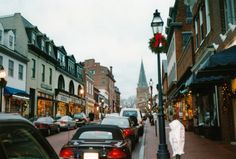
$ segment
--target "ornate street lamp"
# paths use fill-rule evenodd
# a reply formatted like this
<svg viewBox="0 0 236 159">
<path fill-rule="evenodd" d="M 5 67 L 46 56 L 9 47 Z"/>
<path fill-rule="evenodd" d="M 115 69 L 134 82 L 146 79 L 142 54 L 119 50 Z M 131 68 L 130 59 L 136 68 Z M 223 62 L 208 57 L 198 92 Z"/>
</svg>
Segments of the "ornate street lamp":
<svg viewBox="0 0 236 159">
<path fill-rule="evenodd" d="M 149 82 L 150 90 L 150 94 L 151 92 L 150 97 L 150 105 L 152 111 L 153 108 L 153 100 L 152 96 L 153 90 L 153 82 L 151 78 Z"/>
<path fill-rule="evenodd" d="M 2 112 L 2 91 L 5 86 L 6 86 L 7 82 L 5 79 L 6 75 L 6 71 L 5 71 L 3 66 L 0 66 L 0 112 Z"/>
<path fill-rule="evenodd" d="M 159 146 L 157 152 L 157 158 L 160 159 L 169 159 L 170 157 L 166 142 L 165 125 L 165 124 L 163 108 L 162 86 L 160 62 L 160 58 L 161 48 L 157 53 L 156 51 L 157 56 L 158 72 L 158 83 L 159 101 L 158 117 L 159 129 Z M 153 19 L 151 23 L 151 25 L 155 39 L 155 46 L 153 47 L 157 48 L 162 47 L 162 42 L 163 36 L 160 34 L 162 34 L 163 24 L 164 24 L 161 17 L 157 9 L 153 15 Z"/>
</svg>

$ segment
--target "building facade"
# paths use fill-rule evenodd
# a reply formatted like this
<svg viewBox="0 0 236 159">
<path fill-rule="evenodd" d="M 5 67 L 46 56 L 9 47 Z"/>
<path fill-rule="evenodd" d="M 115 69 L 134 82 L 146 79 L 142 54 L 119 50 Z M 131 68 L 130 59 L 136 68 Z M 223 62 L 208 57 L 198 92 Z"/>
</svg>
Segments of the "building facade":
<svg viewBox="0 0 236 159">
<path fill-rule="evenodd" d="M 104 99 L 104 108 L 107 113 L 109 112 L 113 112 L 114 110 L 116 98 L 115 93 L 115 81 L 114 77 L 112 73 L 112 68 L 111 66 L 109 70 L 107 67 L 100 65 L 101 64 L 97 62 L 96 63 L 94 59 L 89 59 L 84 61 L 84 65 L 85 71 L 89 71 L 92 73 L 94 81 L 94 86 L 99 90 L 101 95 Z"/>
<path fill-rule="evenodd" d="M 15 49 L 15 39 L 16 37 L 15 32 L 13 29 L 9 29 L 8 27 L 4 25 L 0 22 L 0 66 L 3 67 L 3 68 L 7 75 L 3 81 L 1 78 L 1 98 L 0 96 L 1 102 L 1 109 L 0 107 L 1 112 L 13 112 L 18 113 L 25 117 L 28 117 L 30 109 L 29 102 L 29 95 L 26 91 L 26 78 L 27 78 L 26 74 L 27 63 L 29 60 L 25 55 L 21 54 L 18 53 Z"/>
<path fill-rule="evenodd" d="M 82 88 L 83 83 L 82 79 L 81 68 L 76 62 L 74 56 L 69 56 L 64 53 L 60 54 L 60 50 L 58 46 L 57 48 L 52 40 L 51 40 L 35 26 L 33 25 L 27 20 L 19 13 L 15 13 L 14 15 L 5 16 L 0 18 L 2 25 L 9 29 L 14 30 L 16 36 L 14 40 L 15 42 L 15 51 L 20 55 L 27 57 L 29 61 L 27 62 L 26 67 L 26 86 L 25 91 L 29 94 L 30 98 L 29 114 L 28 115 L 29 117 L 50 115 L 50 116 L 54 116 L 58 114 L 62 115 L 67 114 L 69 115 L 75 113 L 75 105 L 78 105 L 80 97 L 77 89 Z"/>
</svg>

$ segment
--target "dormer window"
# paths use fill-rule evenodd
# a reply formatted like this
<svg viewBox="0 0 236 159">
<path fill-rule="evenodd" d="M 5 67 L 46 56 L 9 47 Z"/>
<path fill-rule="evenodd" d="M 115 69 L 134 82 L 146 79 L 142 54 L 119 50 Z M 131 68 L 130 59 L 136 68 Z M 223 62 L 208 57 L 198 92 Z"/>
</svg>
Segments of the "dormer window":
<svg viewBox="0 0 236 159">
<path fill-rule="evenodd" d="M 60 66 L 65 66 L 65 56 L 62 52 L 58 51 L 57 58 L 57 59 L 60 63 Z"/>
<path fill-rule="evenodd" d="M 45 51 L 45 43 L 43 39 L 41 42 L 41 50 L 44 51 Z"/>
<path fill-rule="evenodd" d="M 9 46 L 12 47 L 13 47 L 13 36 L 11 35 L 9 35 Z"/>
<path fill-rule="evenodd" d="M 48 47 L 48 54 L 51 55 L 52 55 L 52 46 L 50 44 Z"/>
<path fill-rule="evenodd" d="M 36 45 L 36 37 L 35 33 L 32 33 L 32 42 L 31 40 L 32 44 Z"/>
</svg>

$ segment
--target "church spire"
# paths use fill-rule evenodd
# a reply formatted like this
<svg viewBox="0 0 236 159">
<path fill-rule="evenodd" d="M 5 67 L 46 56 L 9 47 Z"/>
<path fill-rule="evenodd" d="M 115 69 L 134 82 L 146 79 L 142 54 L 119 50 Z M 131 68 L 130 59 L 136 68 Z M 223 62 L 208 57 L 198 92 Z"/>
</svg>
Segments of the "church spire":
<svg viewBox="0 0 236 159">
<path fill-rule="evenodd" d="M 141 86 L 141 88 L 145 87 L 149 87 L 148 86 L 147 82 L 144 68 L 143 63 L 143 59 L 141 62 L 141 66 L 139 76 L 138 87 L 140 88 Z"/>
</svg>

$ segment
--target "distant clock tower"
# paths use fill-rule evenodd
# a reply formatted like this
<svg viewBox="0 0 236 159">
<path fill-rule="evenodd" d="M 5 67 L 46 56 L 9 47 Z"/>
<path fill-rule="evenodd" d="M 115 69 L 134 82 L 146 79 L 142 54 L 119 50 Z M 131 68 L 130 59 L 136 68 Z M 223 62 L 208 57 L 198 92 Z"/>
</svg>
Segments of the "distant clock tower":
<svg viewBox="0 0 236 159">
<path fill-rule="evenodd" d="M 139 76 L 138 84 L 136 89 L 137 91 L 136 99 L 137 99 L 136 107 L 140 109 L 143 112 L 145 112 L 145 107 L 147 107 L 148 101 L 150 95 L 149 94 L 149 88 L 147 82 L 144 68 L 143 61 L 141 61 L 141 66 Z"/>
</svg>

